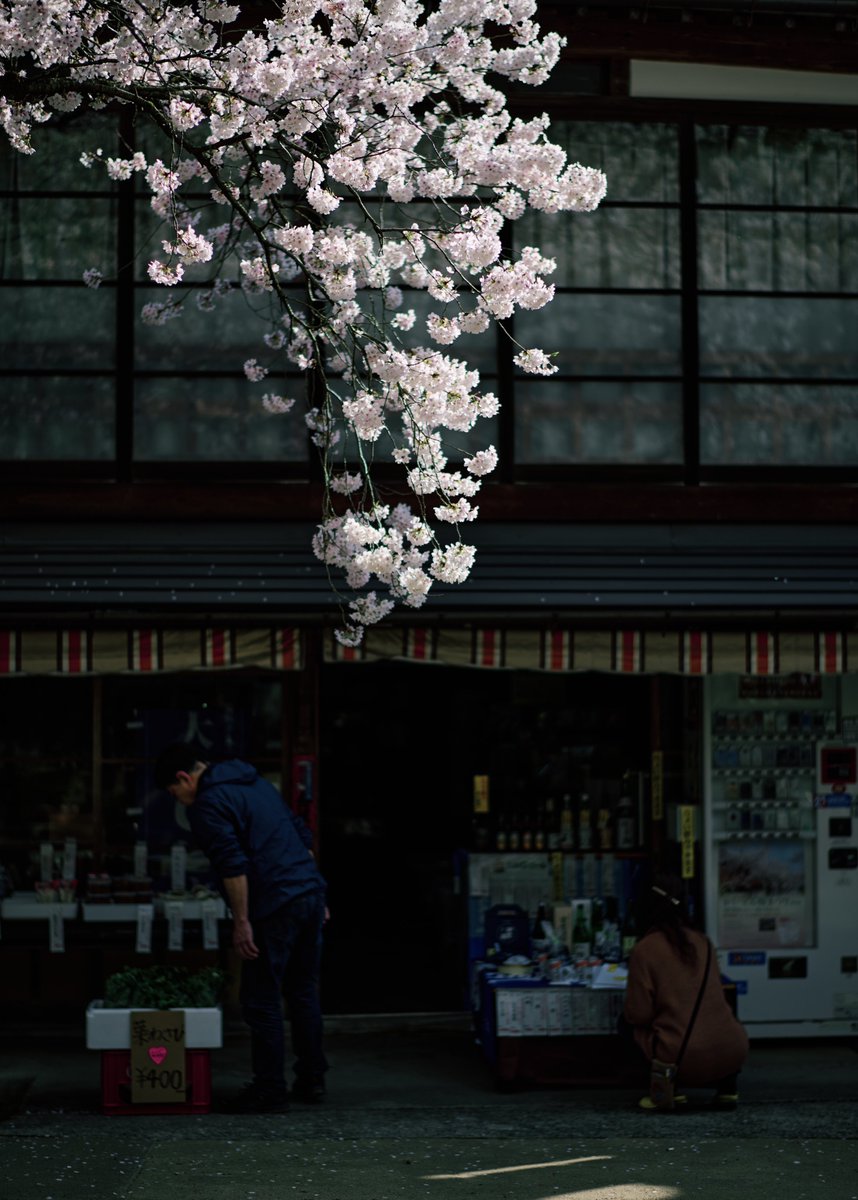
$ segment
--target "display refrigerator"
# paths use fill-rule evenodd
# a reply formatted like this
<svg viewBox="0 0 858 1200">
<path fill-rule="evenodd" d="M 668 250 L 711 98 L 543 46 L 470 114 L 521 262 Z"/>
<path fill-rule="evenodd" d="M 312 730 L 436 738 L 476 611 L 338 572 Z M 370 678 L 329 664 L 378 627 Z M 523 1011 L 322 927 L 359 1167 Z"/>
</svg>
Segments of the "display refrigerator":
<svg viewBox="0 0 858 1200">
<path fill-rule="evenodd" d="M 722 973 L 736 983 L 738 1015 L 751 1037 L 845 1036 L 858 1031 L 858 680 L 848 676 L 752 677 L 719 674 L 707 680 L 703 718 L 705 907 L 706 929 L 715 944 Z"/>
</svg>

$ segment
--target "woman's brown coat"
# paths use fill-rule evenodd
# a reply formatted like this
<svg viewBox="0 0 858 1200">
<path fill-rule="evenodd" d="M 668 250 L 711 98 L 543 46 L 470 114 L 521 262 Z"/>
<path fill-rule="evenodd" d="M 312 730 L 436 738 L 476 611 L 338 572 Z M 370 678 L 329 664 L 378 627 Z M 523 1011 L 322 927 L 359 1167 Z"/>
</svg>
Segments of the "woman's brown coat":
<svg viewBox="0 0 858 1200">
<path fill-rule="evenodd" d="M 649 1059 L 655 1057 L 667 1062 L 675 1062 L 693 1011 L 706 963 L 706 938 L 695 931 L 686 931 L 697 953 L 693 966 L 683 962 L 663 933 L 652 930 L 635 946 L 630 959 L 624 1016 L 633 1027 L 636 1040 Z M 724 996 L 714 950 L 709 975 L 695 1024 L 679 1070 L 679 1078 L 685 1085 L 702 1086 L 714 1084 L 740 1070 L 748 1055 L 748 1039 L 744 1029 L 734 1016 Z"/>
</svg>

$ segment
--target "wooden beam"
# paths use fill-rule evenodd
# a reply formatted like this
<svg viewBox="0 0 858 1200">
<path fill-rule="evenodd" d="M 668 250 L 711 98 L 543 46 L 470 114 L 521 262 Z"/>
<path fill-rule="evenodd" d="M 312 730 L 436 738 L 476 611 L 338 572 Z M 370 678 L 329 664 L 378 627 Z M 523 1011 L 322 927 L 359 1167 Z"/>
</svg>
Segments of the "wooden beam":
<svg viewBox="0 0 858 1200">
<path fill-rule="evenodd" d="M 805 483 L 726 483 L 691 487 L 680 484 L 542 482 L 486 483 L 478 499 L 481 521 L 646 522 L 850 523 L 858 522 L 858 486 Z M 319 521 L 322 510 L 322 488 L 315 484 L 239 483 L 218 484 L 70 483 L 53 487 L 8 488 L 0 496 L 0 519 L 9 522 L 138 522 Z"/>
<path fill-rule="evenodd" d="M 702 13 L 690 2 L 686 11 L 693 19 L 684 21 L 676 11 L 667 20 L 650 13 L 647 20 L 630 18 L 629 9 L 608 14 L 573 5 L 545 4 L 540 11 L 542 30 L 556 30 L 568 38 L 566 58 L 630 58 L 852 73 L 858 60 L 858 37 L 852 21 L 836 23 L 835 18 L 789 19 L 782 16 L 756 17 L 752 20 L 722 14 Z"/>
</svg>

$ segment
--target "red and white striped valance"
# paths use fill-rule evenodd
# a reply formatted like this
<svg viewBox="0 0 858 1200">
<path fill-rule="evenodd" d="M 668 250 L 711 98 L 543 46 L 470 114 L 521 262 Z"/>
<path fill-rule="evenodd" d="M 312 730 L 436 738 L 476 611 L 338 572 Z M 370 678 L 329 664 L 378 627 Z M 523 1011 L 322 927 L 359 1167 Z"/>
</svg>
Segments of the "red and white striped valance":
<svg viewBox="0 0 858 1200">
<path fill-rule="evenodd" d="M 391 659 L 434 662 L 457 666 L 543 670 L 556 672 L 593 670 L 625 674 L 666 673 L 701 676 L 716 673 L 734 673 L 747 675 L 808 674 L 836 674 L 858 669 L 858 633 L 754 630 L 748 631 L 654 631 L 629 628 L 609 631 L 578 630 L 571 628 L 533 629 L 502 628 L 495 626 L 456 628 L 391 628 L 382 626 L 369 628 L 360 647 L 344 648 L 330 634 L 325 641 L 325 659 L 330 662 L 367 662 Z"/>
<path fill-rule="evenodd" d="M 295 628 L 243 629 L 224 627 L 172 630 L 139 627 L 125 630 L 77 629 L 41 630 L 0 629 L 0 676 L 57 674 L 66 675 L 137 673 L 246 667 L 250 666 L 281 670 L 294 670 L 303 667 L 303 642 L 301 629 Z"/>
<path fill-rule="evenodd" d="M 369 628 L 361 645 L 349 648 L 338 643 L 330 630 L 325 633 L 324 656 L 327 662 L 359 663 L 393 659 L 492 669 L 524 669 L 560 672 L 592 670 L 624 674 L 665 673 L 702 676 L 721 672 L 763 676 L 794 674 L 839 674 L 858 670 L 858 631 L 659 631 L 635 629 L 579 630 L 571 627 L 522 629 L 499 626 L 416 626 L 382 626 Z M 0 628 L 0 676 L 32 675 L 141 674 L 200 669 L 214 670 L 247 667 L 294 671 L 304 666 L 304 633 L 297 627 L 238 628 L 208 626 L 178 630 L 141 627 L 121 630 L 79 629 L 36 630 Z"/>
</svg>

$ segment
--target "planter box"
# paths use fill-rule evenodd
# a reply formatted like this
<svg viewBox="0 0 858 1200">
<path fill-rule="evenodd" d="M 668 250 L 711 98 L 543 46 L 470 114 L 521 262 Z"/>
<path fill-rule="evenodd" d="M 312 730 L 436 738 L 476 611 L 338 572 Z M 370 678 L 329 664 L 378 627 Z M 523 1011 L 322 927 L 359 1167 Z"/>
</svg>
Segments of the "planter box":
<svg viewBox="0 0 858 1200">
<path fill-rule="evenodd" d="M 86 1046 L 91 1049 L 106 1050 L 130 1050 L 130 1012 L 148 1010 L 142 1009 L 105 1008 L 101 999 L 89 1003 L 86 1014 Z M 203 1008 L 185 1008 L 185 1042 L 187 1050 L 217 1048 L 222 1046 L 222 1009 L 218 1006 Z"/>
</svg>

